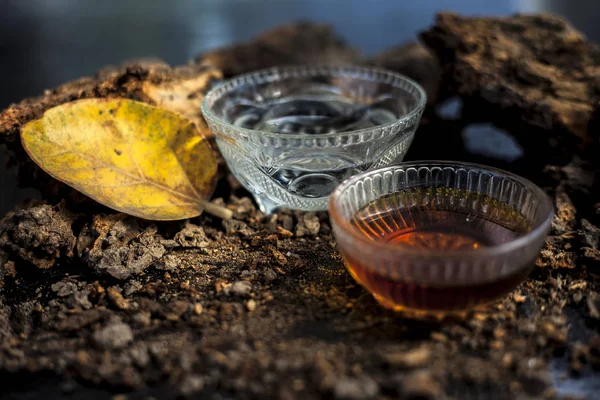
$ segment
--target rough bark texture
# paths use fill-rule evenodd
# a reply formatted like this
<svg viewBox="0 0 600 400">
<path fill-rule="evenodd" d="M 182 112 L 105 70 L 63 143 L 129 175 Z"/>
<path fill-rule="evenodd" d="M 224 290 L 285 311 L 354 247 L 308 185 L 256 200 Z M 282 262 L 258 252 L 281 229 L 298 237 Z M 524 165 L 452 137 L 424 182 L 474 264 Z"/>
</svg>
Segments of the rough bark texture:
<svg viewBox="0 0 600 400">
<path fill-rule="evenodd" d="M 15 261 L 30 263 L 40 268 L 48 268 L 53 266 L 58 260 L 72 257 L 76 239 L 72 231 L 72 224 L 76 217 L 61 204 L 54 207 L 43 205 L 27 209 L 22 209 L 8 214 L 0 223 L 0 247 L 19 257 Z"/>
<path fill-rule="evenodd" d="M 407 158 L 462 159 L 507 168 L 536 182 L 553 197 L 557 211 L 550 235 L 531 275 L 520 287 L 490 307 L 468 313 L 464 318 L 436 321 L 412 319 L 383 310 L 346 272 L 325 213 L 282 212 L 271 216 L 258 212 L 250 197 L 229 174 L 220 182 L 214 202 L 234 210 L 234 218 L 225 222 L 206 214 L 190 221 L 154 224 L 102 209 L 92 209 L 73 200 L 29 205 L 0 220 L 0 379 L 2 390 L 18 397 L 105 396 L 132 391 L 136 397 L 172 398 L 182 396 L 224 399 L 236 398 L 439 399 L 529 399 L 556 398 L 572 384 L 584 389 L 583 396 L 598 397 L 593 385 L 600 368 L 600 200 L 594 160 L 575 147 L 567 163 L 551 164 L 554 154 L 526 149 L 521 161 L 510 163 L 468 152 L 462 144 L 461 131 L 469 124 L 482 93 L 459 90 L 464 103 L 473 110 L 446 121 L 432 112 L 419 130 Z M 13 129 L 59 100 L 50 94 L 4 111 L 1 121 L 11 120 Z M 492 114 L 488 122 L 503 123 L 510 133 L 522 135 L 522 115 L 515 113 Z M 489 82 L 512 84 L 500 70 L 490 70 L 487 76 L 472 75 L 474 87 L 484 87 Z M 539 28 L 546 19 L 529 17 L 531 24 L 518 17 L 513 20 L 526 27 L 512 35 L 516 46 L 525 42 L 530 25 Z M 404 69 L 404 56 L 394 50 L 375 62 Z M 111 88 L 123 87 L 110 79 L 139 82 L 144 80 L 131 72 L 109 72 Z M 464 85 L 460 74 L 448 73 L 441 87 L 458 88 Z M 512 102 L 515 93 L 508 89 L 505 103 L 497 90 L 497 103 L 487 102 L 481 110 Z M 485 43 L 488 30 L 472 28 L 474 42 Z M 458 57 L 446 59 L 446 71 L 456 71 L 463 63 Z M 548 55 L 558 53 L 550 44 L 561 45 L 560 35 L 546 43 Z M 578 136 L 565 125 L 551 135 Z M 458 52 L 463 43 L 448 41 L 448 53 Z M 89 91 L 73 92 L 71 99 L 93 95 Z M 494 19 L 479 19 L 468 23 L 486 26 Z M 20 169 L 21 178 L 30 179 L 31 169 Z"/>
<path fill-rule="evenodd" d="M 522 15 L 498 18 L 475 18 L 446 13 L 438 15 L 434 26 L 420 36 L 439 58 L 451 90 L 466 98 L 465 112 L 472 111 L 477 117 L 492 118 L 500 124 L 505 120 L 515 130 L 515 121 L 522 121 L 527 127 L 518 138 L 532 146 L 544 146 L 551 142 L 555 153 L 570 153 L 589 142 L 591 124 L 600 96 L 600 48 L 595 44 L 589 42 L 565 21 L 550 15 Z"/>
<path fill-rule="evenodd" d="M 223 71 L 224 76 L 228 77 L 264 68 L 288 64 L 313 64 L 317 63 L 330 64 L 351 64 L 359 61 L 358 52 L 345 44 L 329 26 L 305 22 L 299 22 L 277 27 L 260 35 L 248 42 L 220 49 L 199 55 L 196 61 L 200 64 L 213 66 Z"/>
<path fill-rule="evenodd" d="M 558 212 L 557 225 L 568 229 L 555 228 L 532 276 L 520 287 L 497 304 L 461 319 L 440 322 L 405 319 L 381 309 L 348 275 L 332 238 L 326 214 L 300 213 L 266 216 L 257 212 L 249 197 L 231 197 L 227 205 L 236 212 L 234 221 L 223 222 L 204 215 L 187 224 L 143 227 L 119 213 L 108 216 L 84 216 L 64 234 L 64 244 L 70 246 L 77 235 L 80 260 L 42 270 L 29 270 L 14 247 L 5 248 L 15 263 L 5 278 L 0 315 L 5 321 L 0 327 L 0 366 L 10 390 L 22 389 L 10 377 L 19 371 L 33 380 L 42 376 L 34 372 L 52 371 L 66 381 L 57 391 L 90 393 L 88 385 L 98 384 L 109 390 L 148 392 L 169 398 L 178 394 L 211 393 L 218 398 L 284 396 L 288 398 L 422 398 L 441 399 L 450 394 L 458 398 L 554 398 L 549 364 L 558 354 L 574 374 L 593 374 L 591 367 L 600 365 L 600 299 L 598 284 L 588 277 L 600 272 L 600 259 L 582 252 L 583 247 L 598 250 L 597 226 L 574 218 L 569 211 Z M 136 264 L 151 248 L 160 248 L 164 255 Z M 35 206 L 20 212 L 36 216 L 48 206 Z M 577 325 L 577 339 L 569 339 L 569 326 Z M 31 242 L 23 242 L 24 249 L 37 249 Z M 563 210 L 564 196 L 556 205 Z M 69 214 L 54 216 L 67 221 Z M 571 264 L 563 262 L 571 253 Z"/>
</svg>

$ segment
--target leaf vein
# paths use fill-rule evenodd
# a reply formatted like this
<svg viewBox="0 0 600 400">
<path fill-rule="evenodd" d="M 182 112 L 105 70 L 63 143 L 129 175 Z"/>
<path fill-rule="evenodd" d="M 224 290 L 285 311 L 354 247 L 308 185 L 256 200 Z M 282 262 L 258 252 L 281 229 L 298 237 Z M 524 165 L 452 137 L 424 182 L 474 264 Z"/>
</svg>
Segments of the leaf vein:
<svg viewBox="0 0 600 400">
<path fill-rule="evenodd" d="M 107 185 L 99 184 L 95 184 L 79 183 L 80 185 L 90 187 L 105 188 L 109 188 L 126 187 L 143 184 L 145 183 L 142 181 L 137 181 L 135 182 L 126 183 L 118 184 L 113 184 Z"/>
<path fill-rule="evenodd" d="M 156 206 L 144 205 L 137 206 L 134 208 L 139 209 L 145 209 L 158 208 L 171 207 L 190 206 L 195 206 L 198 204 L 194 202 L 190 202 L 192 203 L 183 203 L 169 204 Z"/>
<path fill-rule="evenodd" d="M 138 179 L 141 177 L 136 176 L 117 167 L 113 165 L 107 164 L 102 161 L 96 159 L 85 154 L 79 152 L 75 150 L 71 150 L 72 153 L 85 159 L 96 163 L 105 168 L 107 168 L 120 173 L 134 179 Z M 152 181 L 145 177 L 143 182 L 144 182 L 154 186 L 162 189 L 177 196 L 188 199 L 192 200 L 197 201 L 198 199 L 183 193 L 174 190 L 168 187 L 156 182 Z"/>
<path fill-rule="evenodd" d="M 46 156 L 45 159 L 49 159 L 61 156 L 71 152 L 70 150 L 66 150 L 50 155 Z"/>
</svg>

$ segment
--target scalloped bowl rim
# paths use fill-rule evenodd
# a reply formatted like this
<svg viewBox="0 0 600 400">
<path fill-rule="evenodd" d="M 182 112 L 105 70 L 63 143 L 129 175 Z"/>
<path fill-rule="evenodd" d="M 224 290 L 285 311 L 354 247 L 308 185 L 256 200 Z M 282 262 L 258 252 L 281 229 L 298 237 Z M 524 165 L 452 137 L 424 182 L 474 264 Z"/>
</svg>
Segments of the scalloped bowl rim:
<svg viewBox="0 0 600 400">
<path fill-rule="evenodd" d="M 422 86 L 412 79 L 402 74 L 380 68 L 348 65 L 328 65 L 324 64 L 311 66 L 305 65 L 278 66 L 262 69 L 239 75 L 219 83 L 206 94 L 201 105 L 201 110 L 205 118 L 219 124 L 233 128 L 248 135 L 260 135 L 265 137 L 295 139 L 317 139 L 335 137 L 361 135 L 371 132 L 376 129 L 388 128 L 416 117 L 424 110 L 427 99 L 426 93 Z M 409 84 L 416 89 L 417 103 L 412 110 L 393 121 L 372 127 L 357 130 L 310 135 L 300 134 L 276 133 L 250 129 L 236 126 L 217 116 L 209 105 L 209 101 L 216 101 L 218 91 L 223 90 L 223 86 L 232 85 L 250 78 L 262 76 L 276 76 L 283 71 L 306 70 L 306 76 L 317 76 L 329 73 L 333 76 L 343 76 L 350 73 L 377 73 L 386 75 Z M 356 78 L 360 80 L 367 80 L 362 78 Z M 293 80 L 295 77 L 288 78 Z"/>
<path fill-rule="evenodd" d="M 400 256 L 418 257 L 428 259 L 468 258 L 484 256 L 494 256 L 509 253 L 529 244 L 537 237 L 547 232 L 551 225 L 554 214 L 554 207 L 549 197 L 544 191 L 531 181 L 516 174 L 497 168 L 475 163 L 455 161 L 426 160 L 404 162 L 373 170 L 369 170 L 351 177 L 344 181 L 334 190 L 330 196 L 328 211 L 333 222 L 345 235 L 351 235 L 353 239 L 368 247 L 396 253 Z M 437 167 L 435 166 L 461 167 L 474 168 L 508 177 L 523 185 L 531 187 L 534 194 L 549 210 L 544 219 L 523 235 L 501 244 L 469 250 L 447 250 L 436 252 L 429 250 L 416 250 L 412 248 L 391 245 L 385 242 L 370 239 L 361 234 L 347 221 L 341 215 L 336 204 L 340 196 L 346 189 L 369 175 L 397 170 L 398 168 L 427 167 Z"/>
</svg>

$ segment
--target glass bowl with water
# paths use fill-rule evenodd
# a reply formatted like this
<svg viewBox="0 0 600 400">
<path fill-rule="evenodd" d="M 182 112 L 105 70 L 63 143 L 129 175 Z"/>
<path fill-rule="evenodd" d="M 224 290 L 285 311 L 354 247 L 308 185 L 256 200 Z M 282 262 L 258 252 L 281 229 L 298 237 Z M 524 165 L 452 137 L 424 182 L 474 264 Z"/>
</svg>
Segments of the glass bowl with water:
<svg viewBox="0 0 600 400">
<path fill-rule="evenodd" d="M 364 286 L 385 307 L 411 314 L 441 314 L 461 312 L 490 302 L 514 289 L 531 271 L 549 230 L 553 215 L 553 206 L 548 196 L 532 182 L 508 172 L 475 164 L 437 161 L 403 163 L 366 172 L 352 177 L 340 185 L 332 194 L 329 209 L 333 232 L 348 269 L 357 282 Z"/>
<path fill-rule="evenodd" d="M 355 174 L 402 160 L 412 141 L 426 102 L 425 92 L 419 85 L 410 79 L 395 73 L 374 68 L 335 66 L 291 66 L 271 68 L 240 76 L 220 84 L 206 95 L 202 105 L 202 112 L 230 169 L 243 186 L 253 194 L 263 212 L 269 213 L 280 207 L 302 210 L 326 210 L 329 196 L 338 184 Z"/>
</svg>

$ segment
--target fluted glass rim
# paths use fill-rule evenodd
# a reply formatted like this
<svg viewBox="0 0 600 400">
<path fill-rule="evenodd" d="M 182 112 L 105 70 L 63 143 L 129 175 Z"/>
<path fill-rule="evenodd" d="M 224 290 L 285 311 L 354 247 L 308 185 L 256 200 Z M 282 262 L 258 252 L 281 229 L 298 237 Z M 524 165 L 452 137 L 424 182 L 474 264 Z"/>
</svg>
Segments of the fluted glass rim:
<svg viewBox="0 0 600 400">
<path fill-rule="evenodd" d="M 282 75 L 295 74 L 288 77 L 306 77 L 322 75 L 345 76 L 363 79 L 371 78 L 372 81 L 385 81 L 377 78 L 378 75 L 385 77 L 392 85 L 397 87 L 401 84 L 410 86 L 416 93 L 412 93 L 417 99 L 417 103 L 413 110 L 393 121 L 372 127 L 349 131 L 317 134 L 311 134 L 310 138 L 315 139 L 361 135 L 380 129 L 390 128 L 407 123 L 415 118 L 419 118 L 425 107 L 427 98 L 424 88 L 414 80 L 404 75 L 381 68 L 352 65 L 339 65 L 317 64 L 315 65 L 283 65 L 262 69 L 239 75 L 219 83 L 206 94 L 201 104 L 201 111 L 205 119 L 219 125 L 229 127 L 235 131 L 249 135 L 254 135 L 273 138 L 300 139 L 306 139 L 308 135 L 302 134 L 276 133 L 250 129 L 236 126 L 220 118 L 213 110 L 212 104 L 219 98 L 237 87 L 250 82 L 258 84 L 280 80 Z"/>
<path fill-rule="evenodd" d="M 420 160 L 403 162 L 381 168 L 366 171 L 353 176 L 341 183 L 330 195 L 328 211 L 333 224 L 337 226 L 343 235 L 349 235 L 354 240 L 371 249 L 379 249 L 389 253 L 394 253 L 399 256 L 412 257 L 418 257 L 430 259 L 468 259 L 507 254 L 529 245 L 541 236 L 546 234 L 551 225 L 555 210 L 549 196 L 538 186 L 528 179 L 511 172 L 505 170 L 476 163 L 442 160 Z M 414 167 L 438 167 L 475 168 L 487 172 L 503 175 L 528 188 L 548 211 L 545 217 L 529 231 L 523 235 L 504 243 L 491 246 L 467 250 L 445 250 L 441 252 L 390 245 L 386 242 L 373 240 L 359 233 L 357 229 L 347 220 L 342 216 L 341 207 L 342 194 L 354 184 L 371 176 L 401 169 L 413 168 Z"/>
</svg>

